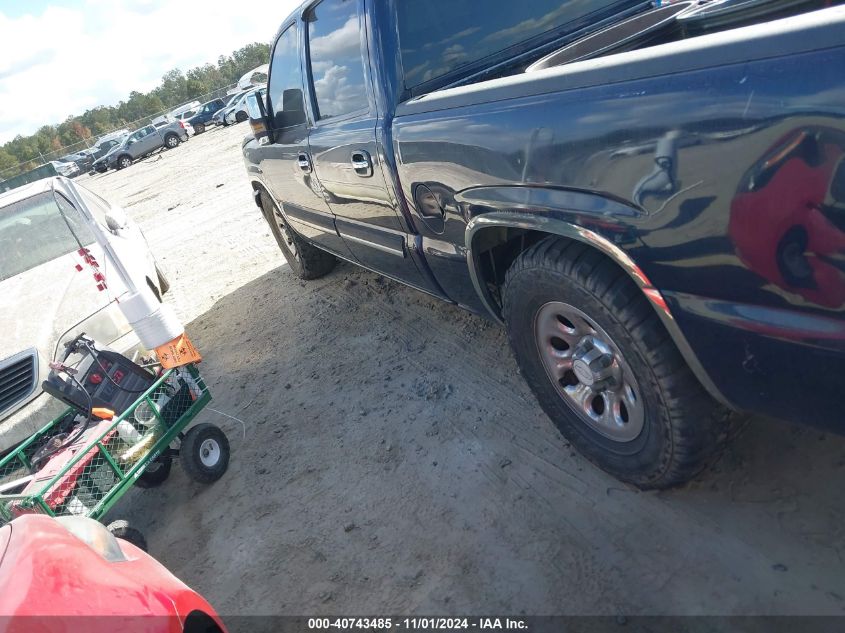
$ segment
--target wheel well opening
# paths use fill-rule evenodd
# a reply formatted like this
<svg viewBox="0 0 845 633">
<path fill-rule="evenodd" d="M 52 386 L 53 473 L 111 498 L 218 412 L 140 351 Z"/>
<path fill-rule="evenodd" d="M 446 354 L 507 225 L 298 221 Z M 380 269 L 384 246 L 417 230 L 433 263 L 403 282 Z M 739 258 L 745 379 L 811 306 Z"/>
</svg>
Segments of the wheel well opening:
<svg viewBox="0 0 845 633">
<path fill-rule="evenodd" d="M 269 222 L 269 217 L 267 211 L 262 204 L 260 195 L 263 193 L 269 196 L 269 193 L 260 181 L 250 181 L 253 189 L 253 199 L 256 205 L 259 209 L 266 220 Z"/>
<path fill-rule="evenodd" d="M 549 236 L 546 232 L 508 227 L 489 227 L 479 232 L 473 240 L 473 252 L 480 282 L 497 313 L 501 315 L 502 299 L 501 291 L 507 271 L 518 256 L 534 244 Z"/>
<path fill-rule="evenodd" d="M 198 610 L 194 610 L 188 614 L 182 633 L 222 633 L 220 628 L 214 620 L 207 614 Z"/>
</svg>

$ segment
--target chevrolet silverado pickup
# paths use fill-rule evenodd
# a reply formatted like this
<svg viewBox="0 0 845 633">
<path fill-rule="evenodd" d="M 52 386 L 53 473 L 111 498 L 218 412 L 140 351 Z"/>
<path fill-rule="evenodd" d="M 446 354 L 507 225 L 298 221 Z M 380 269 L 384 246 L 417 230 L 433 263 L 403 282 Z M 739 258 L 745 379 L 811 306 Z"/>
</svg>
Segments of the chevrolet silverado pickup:
<svg viewBox="0 0 845 633">
<path fill-rule="evenodd" d="M 667 488 L 699 473 L 748 412 L 845 432 L 841 389 L 845 383 L 845 43 L 845 7 L 797 0 L 732 0 L 654 5 L 633 0 L 537 1 L 532 2 L 452 0 L 309 0 L 281 23 L 273 45 L 266 99 L 251 105 L 253 134 L 244 139 L 243 154 L 254 197 L 293 272 L 308 280 L 328 273 L 340 257 L 504 324 L 520 370 L 544 410 L 570 442 L 605 471 L 640 488 Z"/>
</svg>

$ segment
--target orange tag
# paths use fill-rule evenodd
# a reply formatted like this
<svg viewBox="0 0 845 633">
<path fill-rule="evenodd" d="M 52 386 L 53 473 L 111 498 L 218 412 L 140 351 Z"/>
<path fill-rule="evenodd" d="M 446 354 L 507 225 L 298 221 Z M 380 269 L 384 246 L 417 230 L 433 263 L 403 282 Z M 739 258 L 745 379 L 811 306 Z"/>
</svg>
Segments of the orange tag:
<svg viewBox="0 0 845 633">
<path fill-rule="evenodd" d="M 203 359 L 185 333 L 167 343 L 156 348 L 155 351 L 159 361 L 164 369 L 169 369 L 191 363 L 198 363 Z"/>
</svg>

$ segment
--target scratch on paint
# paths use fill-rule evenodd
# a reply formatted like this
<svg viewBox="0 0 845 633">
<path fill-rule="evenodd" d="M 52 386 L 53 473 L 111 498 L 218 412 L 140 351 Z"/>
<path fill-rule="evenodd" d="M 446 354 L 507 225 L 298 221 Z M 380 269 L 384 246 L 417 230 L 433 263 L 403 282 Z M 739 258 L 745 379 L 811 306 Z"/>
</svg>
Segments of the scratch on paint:
<svg viewBox="0 0 845 633">
<path fill-rule="evenodd" d="M 749 96 L 744 109 L 743 113 L 743 117 L 744 119 L 747 115 L 752 99 L 754 95 L 754 91 L 753 89 L 749 95 Z"/>
</svg>

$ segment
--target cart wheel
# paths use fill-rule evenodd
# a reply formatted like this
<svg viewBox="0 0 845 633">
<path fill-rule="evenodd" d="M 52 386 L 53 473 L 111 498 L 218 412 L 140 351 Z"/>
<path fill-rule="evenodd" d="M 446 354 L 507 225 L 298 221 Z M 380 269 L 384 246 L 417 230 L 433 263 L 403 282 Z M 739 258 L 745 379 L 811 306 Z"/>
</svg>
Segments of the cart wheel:
<svg viewBox="0 0 845 633">
<path fill-rule="evenodd" d="M 193 427 L 186 433 L 180 448 L 180 456 L 183 468 L 188 476 L 199 483 L 211 483 L 219 479 L 227 470 L 229 459 L 229 443 L 223 431 L 213 424 L 202 423 Z"/>
<path fill-rule="evenodd" d="M 172 458 L 169 453 L 164 453 L 149 464 L 143 473 L 135 480 L 135 485 L 140 488 L 151 488 L 159 486 L 168 479 L 171 471 L 172 463 Z"/>
<path fill-rule="evenodd" d="M 117 520 L 110 523 L 107 528 L 112 535 L 127 541 L 147 553 L 148 549 L 146 540 L 141 531 L 133 527 L 125 520 Z"/>
</svg>

